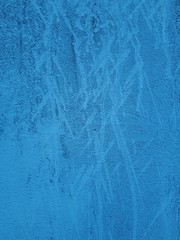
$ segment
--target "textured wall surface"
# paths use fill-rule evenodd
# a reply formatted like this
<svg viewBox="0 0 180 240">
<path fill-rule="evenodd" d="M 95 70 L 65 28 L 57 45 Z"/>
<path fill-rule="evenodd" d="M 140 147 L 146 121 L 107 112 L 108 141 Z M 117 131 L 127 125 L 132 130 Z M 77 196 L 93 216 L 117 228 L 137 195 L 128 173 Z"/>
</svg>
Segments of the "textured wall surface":
<svg viewBox="0 0 180 240">
<path fill-rule="evenodd" d="M 0 0 L 0 240 L 180 240 L 180 89 L 178 57 L 179 19 L 180 7 L 176 0 L 38 0 Z"/>
</svg>

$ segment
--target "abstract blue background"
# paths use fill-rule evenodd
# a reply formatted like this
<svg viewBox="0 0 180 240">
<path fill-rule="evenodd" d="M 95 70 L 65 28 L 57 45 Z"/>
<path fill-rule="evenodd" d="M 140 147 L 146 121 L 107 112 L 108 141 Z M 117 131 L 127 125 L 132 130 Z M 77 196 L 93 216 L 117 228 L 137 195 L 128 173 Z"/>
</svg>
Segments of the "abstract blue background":
<svg viewBox="0 0 180 240">
<path fill-rule="evenodd" d="M 180 109 L 179 54 L 179 20 L 180 6 L 178 1 L 174 0 L 71 0 L 0 0 L 0 240 L 180 240 Z"/>
</svg>

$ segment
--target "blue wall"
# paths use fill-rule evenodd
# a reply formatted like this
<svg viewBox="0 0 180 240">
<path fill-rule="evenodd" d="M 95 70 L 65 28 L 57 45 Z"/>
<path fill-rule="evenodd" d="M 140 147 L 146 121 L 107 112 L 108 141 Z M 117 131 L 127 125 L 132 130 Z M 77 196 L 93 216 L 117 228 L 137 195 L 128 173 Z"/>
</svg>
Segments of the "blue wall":
<svg viewBox="0 0 180 240">
<path fill-rule="evenodd" d="M 0 145 L 0 240 L 180 240 L 180 180 L 180 91 L 178 56 L 178 16 L 180 7 L 176 0 L 97 0 L 1 0 L 0 5 Z"/>
</svg>

